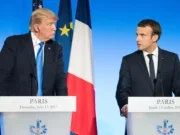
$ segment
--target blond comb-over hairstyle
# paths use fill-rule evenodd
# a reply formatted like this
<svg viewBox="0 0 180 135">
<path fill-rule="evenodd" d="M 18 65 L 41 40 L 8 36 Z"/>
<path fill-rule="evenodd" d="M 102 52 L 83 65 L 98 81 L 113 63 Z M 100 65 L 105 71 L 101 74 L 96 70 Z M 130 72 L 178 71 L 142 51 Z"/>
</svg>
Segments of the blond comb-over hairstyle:
<svg viewBox="0 0 180 135">
<path fill-rule="evenodd" d="M 34 24 L 41 24 L 42 20 L 45 18 L 47 18 L 52 19 L 56 21 L 58 19 L 56 15 L 50 10 L 45 8 L 41 8 L 37 9 L 32 13 L 29 24 L 29 28 L 32 32 L 33 28 L 32 28 Z"/>
</svg>

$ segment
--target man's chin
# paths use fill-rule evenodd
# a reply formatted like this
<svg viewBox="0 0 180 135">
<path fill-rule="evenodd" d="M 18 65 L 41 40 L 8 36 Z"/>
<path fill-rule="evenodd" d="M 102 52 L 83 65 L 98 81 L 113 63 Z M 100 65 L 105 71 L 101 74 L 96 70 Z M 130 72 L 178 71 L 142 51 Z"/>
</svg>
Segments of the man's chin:
<svg viewBox="0 0 180 135">
<path fill-rule="evenodd" d="M 52 39 L 56 36 L 53 35 L 49 38 Z"/>
<path fill-rule="evenodd" d="M 54 34 L 53 36 L 51 36 L 47 39 L 50 40 L 54 38 Z"/>
</svg>

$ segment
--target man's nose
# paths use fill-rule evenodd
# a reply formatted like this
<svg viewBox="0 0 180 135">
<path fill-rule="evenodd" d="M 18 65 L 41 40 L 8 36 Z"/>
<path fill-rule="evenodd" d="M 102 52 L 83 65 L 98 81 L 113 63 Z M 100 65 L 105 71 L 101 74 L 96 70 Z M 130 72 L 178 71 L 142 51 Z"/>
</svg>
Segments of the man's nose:
<svg viewBox="0 0 180 135">
<path fill-rule="evenodd" d="M 56 28 L 55 23 L 52 27 L 52 28 L 55 32 Z"/>
<path fill-rule="evenodd" d="M 139 36 L 137 36 L 136 39 L 137 43 L 139 40 Z"/>
</svg>

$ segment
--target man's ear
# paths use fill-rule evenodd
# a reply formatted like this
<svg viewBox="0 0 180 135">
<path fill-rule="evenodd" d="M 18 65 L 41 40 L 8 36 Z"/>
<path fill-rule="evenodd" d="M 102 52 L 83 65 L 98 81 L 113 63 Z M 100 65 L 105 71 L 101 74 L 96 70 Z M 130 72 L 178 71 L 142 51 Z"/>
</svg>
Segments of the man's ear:
<svg viewBox="0 0 180 135">
<path fill-rule="evenodd" d="M 152 36 L 152 40 L 155 42 L 157 42 L 157 41 L 159 37 L 156 33 L 155 35 Z"/>
<path fill-rule="evenodd" d="M 38 24 L 34 24 L 33 28 L 36 33 L 37 33 L 41 30 L 40 29 Z"/>
</svg>

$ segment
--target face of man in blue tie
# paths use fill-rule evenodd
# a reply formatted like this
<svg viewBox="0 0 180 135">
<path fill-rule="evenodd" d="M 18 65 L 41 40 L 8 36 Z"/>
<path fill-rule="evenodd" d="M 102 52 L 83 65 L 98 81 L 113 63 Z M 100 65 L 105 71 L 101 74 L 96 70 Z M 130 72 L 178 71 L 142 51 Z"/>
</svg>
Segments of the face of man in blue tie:
<svg viewBox="0 0 180 135">
<path fill-rule="evenodd" d="M 37 33 L 38 38 L 42 41 L 46 41 L 51 39 L 54 38 L 55 33 L 56 29 L 55 23 L 56 25 L 56 20 L 46 17 L 44 17 L 41 22 L 37 27 L 38 27 L 38 35 Z"/>
<path fill-rule="evenodd" d="M 36 10 L 32 13 L 32 15 L 30 21 L 30 29 L 36 36 L 40 41 L 44 42 L 49 40 L 53 38 L 54 38 L 55 33 L 56 29 L 56 25 L 57 17 L 53 12 L 47 9 L 41 8 Z"/>
<path fill-rule="evenodd" d="M 154 34 L 153 35 L 153 31 L 151 27 L 149 26 L 145 26 L 147 27 L 137 27 L 137 31 L 136 33 L 137 37 L 136 39 L 138 47 L 139 50 L 143 50 L 150 53 L 154 51 L 157 46 L 156 41 L 157 43 L 158 37 L 158 35 Z"/>
</svg>

